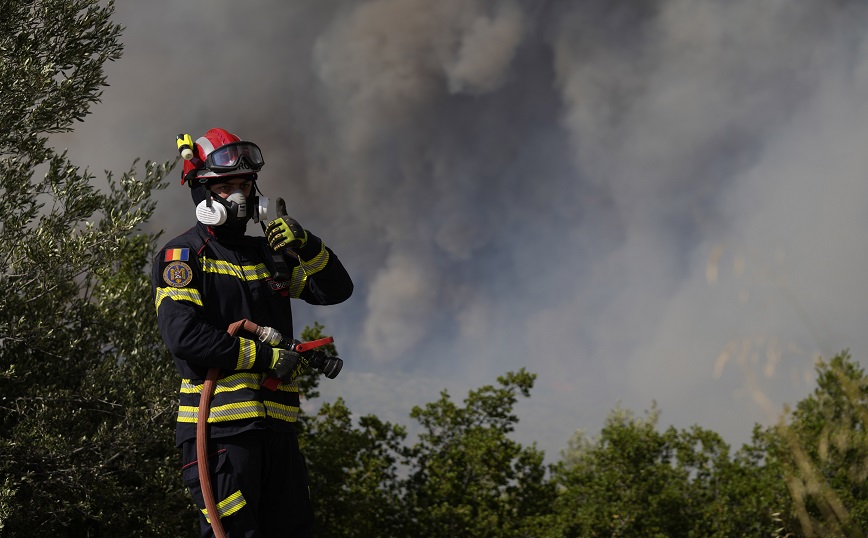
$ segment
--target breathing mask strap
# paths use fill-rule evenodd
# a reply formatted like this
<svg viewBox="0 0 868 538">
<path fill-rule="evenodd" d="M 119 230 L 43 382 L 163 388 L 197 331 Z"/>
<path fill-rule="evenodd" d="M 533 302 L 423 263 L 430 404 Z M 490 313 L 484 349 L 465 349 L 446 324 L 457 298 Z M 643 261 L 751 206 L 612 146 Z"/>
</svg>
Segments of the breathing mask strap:
<svg viewBox="0 0 868 538">
<path fill-rule="evenodd" d="M 291 278 L 291 272 L 281 253 L 275 251 L 265 242 L 262 247 L 263 257 L 265 260 L 266 266 L 271 273 L 273 278 L 277 282 L 288 282 Z M 259 188 L 258 184 L 254 182 L 254 190 L 258 195 L 257 212 L 253 213 L 260 218 L 253 217 L 259 222 L 264 234 L 266 231 L 266 225 L 264 221 L 267 206 L 269 199 L 262 192 Z"/>
</svg>

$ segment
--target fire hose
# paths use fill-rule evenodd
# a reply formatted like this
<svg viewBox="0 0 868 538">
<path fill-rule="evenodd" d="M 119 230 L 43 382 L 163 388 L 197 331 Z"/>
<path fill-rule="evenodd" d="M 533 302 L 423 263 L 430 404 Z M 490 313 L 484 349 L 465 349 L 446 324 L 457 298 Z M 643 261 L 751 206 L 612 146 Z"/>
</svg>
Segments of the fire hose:
<svg viewBox="0 0 868 538">
<path fill-rule="evenodd" d="M 210 368 L 206 375 L 200 399 L 197 417 L 196 438 L 198 469 L 200 484 L 209 521 L 217 538 L 226 538 L 222 525 L 212 486 L 207 452 L 209 435 L 208 430 L 208 418 L 210 414 L 210 406 L 220 374 L 219 368 Z M 261 342 L 300 353 L 334 342 L 333 336 L 306 342 L 301 342 L 285 338 L 277 331 L 269 327 L 261 327 L 245 318 L 229 325 L 227 332 L 234 337 L 242 329 L 256 336 Z M 331 379 L 337 376 L 342 366 L 342 360 L 336 358 L 325 361 L 319 356 L 319 363 L 310 364 L 322 371 Z M 277 378 L 269 377 L 262 382 L 262 387 L 272 391 L 276 390 L 281 381 Z"/>
</svg>

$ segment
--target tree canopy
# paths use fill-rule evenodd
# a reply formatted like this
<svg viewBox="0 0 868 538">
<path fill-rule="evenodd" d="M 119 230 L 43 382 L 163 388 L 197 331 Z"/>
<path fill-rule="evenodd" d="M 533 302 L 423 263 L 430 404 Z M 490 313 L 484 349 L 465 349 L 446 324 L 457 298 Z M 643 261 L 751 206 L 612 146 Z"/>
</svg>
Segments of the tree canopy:
<svg viewBox="0 0 868 538">
<path fill-rule="evenodd" d="M 120 27 L 111 22 L 112 4 L 78 0 L 27 2 L 12 0 L 0 6 L 0 125 L 0 287 L 0 432 L 0 529 L 11 536 L 38 536 L 116 534 L 182 534 L 188 525 L 178 516 L 189 504 L 172 475 L 170 429 L 174 404 L 171 362 L 155 330 L 146 266 L 150 261 L 154 238 L 137 230 L 153 213 L 152 191 L 160 187 L 170 164 L 146 163 L 143 171 L 135 171 L 136 160 L 118 181 L 109 174 L 102 189 L 97 187 L 94 176 L 49 146 L 49 134 L 70 131 L 74 122 L 83 119 L 106 85 L 103 64 L 121 57 Z M 137 501 L 143 496 L 151 498 L 151 508 Z"/>
</svg>

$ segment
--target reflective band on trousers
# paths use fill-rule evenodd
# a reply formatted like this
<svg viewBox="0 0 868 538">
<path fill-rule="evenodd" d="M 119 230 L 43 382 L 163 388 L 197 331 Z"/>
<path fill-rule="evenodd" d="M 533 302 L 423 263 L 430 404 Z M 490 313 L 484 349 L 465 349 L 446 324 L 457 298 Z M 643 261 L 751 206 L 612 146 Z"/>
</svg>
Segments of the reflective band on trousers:
<svg viewBox="0 0 868 538">
<path fill-rule="evenodd" d="M 221 519 L 233 514 L 246 505 L 246 501 L 243 496 L 240 489 L 222 501 L 217 504 L 218 515 Z M 208 517 L 207 509 L 201 509 L 202 513 L 210 525 L 210 520 Z"/>
</svg>

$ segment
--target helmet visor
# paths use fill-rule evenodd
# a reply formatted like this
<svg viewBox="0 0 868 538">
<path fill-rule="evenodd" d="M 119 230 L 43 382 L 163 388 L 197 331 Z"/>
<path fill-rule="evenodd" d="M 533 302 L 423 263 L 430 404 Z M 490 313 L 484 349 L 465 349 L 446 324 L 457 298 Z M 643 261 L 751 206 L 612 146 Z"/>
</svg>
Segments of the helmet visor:
<svg viewBox="0 0 868 538">
<path fill-rule="evenodd" d="M 241 141 L 227 144 L 211 152 L 206 159 L 206 167 L 214 172 L 221 173 L 229 172 L 239 170 L 249 170 L 257 173 L 265 163 L 260 150 L 257 145 L 250 142 Z"/>
</svg>

